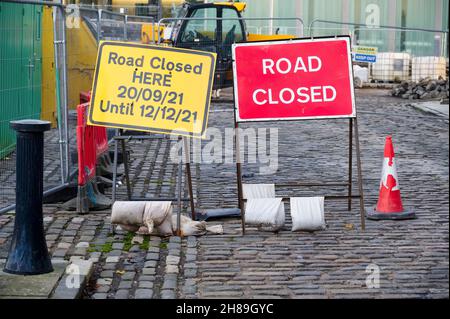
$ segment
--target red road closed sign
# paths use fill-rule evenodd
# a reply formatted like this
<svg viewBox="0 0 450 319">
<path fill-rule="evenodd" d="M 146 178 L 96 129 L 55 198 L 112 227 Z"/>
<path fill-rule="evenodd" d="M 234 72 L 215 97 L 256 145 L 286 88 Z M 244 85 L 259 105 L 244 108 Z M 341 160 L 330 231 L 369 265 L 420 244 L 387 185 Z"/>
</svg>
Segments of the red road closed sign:
<svg viewBox="0 0 450 319">
<path fill-rule="evenodd" d="M 306 39 L 282 41 L 247 43 L 233 45 L 233 66 L 236 113 L 237 122 L 279 120 L 330 118 L 347 118 L 356 116 L 354 97 L 350 42 L 349 37 Z"/>
</svg>

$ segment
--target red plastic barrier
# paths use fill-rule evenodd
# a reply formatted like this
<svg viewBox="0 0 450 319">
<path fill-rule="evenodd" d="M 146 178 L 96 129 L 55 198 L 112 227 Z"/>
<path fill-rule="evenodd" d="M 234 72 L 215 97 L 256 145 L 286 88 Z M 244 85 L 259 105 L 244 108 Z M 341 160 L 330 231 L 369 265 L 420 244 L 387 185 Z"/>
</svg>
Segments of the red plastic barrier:
<svg viewBox="0 0 450 319">
<path fill-rule="evenodd" d="M 105 127 L 101 127 L 95 126 L 94 129 L 94 135 L 96 146 L 96 153 L 97 157 L 108 151 L 108 145 L 107 132 Z"/>
<path fill-rule="evenodd" d="M 94 129 L 94 138 L 96 146 L 96 153 L 97 157 L 108 151 L 108 146 L 107 131 L 105 127 L 99 127 L 95 126 Z M 88 92 L 80 92 L 80 104 L 86 103 L 90 102 L 91 98 L 91 93 L 90 91 Z"/>
<path fill-rule="evenodd" d="M 94 135 L 95 131 L 95 127 L 87 125 L 87 114 L 89 103 L 85 103 L 77 106 L 77 126 L 76 130 L 77 134 L 78 162 L 78 183 L 81 187 L 84 185 L 95 177 L 96 170 L 97 156 L 96 145 Z"/>
</svg>

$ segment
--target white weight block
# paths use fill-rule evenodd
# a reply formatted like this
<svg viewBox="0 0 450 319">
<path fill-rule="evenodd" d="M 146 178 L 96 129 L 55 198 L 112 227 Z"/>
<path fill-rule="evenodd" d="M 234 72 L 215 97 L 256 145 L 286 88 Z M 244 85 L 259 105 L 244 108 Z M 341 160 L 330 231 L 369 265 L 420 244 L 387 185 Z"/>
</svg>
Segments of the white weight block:
<svg viewBox="0 0 450 319">
<path fill-rule="evenodd" d="M 290 199 L 290 206 L 292 221 L 292 231 L 304 230 L 307 231 L 322 230 L 326 228 L 324 212 L 324 197 L 294 197 Z"/>
<path fill-rule="evenodd" d="M 247 224 L 261 226 L 270 226 L 276 229 L 283 227 L 285 220 L 285 213 L 284 204 L 281 198 L 255 198 L 253 199 L 248 199 L 245 211 L 245 221 Z"/>
</svg>

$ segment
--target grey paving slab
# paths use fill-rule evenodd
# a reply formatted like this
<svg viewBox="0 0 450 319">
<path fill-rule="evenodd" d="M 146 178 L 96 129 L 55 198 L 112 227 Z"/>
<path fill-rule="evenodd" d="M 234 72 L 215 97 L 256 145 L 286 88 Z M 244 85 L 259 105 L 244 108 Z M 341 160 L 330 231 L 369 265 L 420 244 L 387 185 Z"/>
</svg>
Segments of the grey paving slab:
<svg viewBox="0 0 450 319">
<path fill-rule="evenodd" d="M 47 299 L 62 277 L 65 271 L 67 263 L 53 263 L 54 271 L 50 273 L 30 276 L 16 275 L 11 274 L 0 271 L 0 298 L 38 298 Z M 0 265 L 2 270 L 4 265 Z"/>
</svg>

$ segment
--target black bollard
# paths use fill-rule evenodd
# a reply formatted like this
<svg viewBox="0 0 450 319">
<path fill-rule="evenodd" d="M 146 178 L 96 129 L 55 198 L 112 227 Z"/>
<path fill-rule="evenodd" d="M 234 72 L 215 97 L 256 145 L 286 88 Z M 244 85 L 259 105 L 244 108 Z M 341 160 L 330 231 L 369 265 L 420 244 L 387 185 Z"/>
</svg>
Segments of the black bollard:
<svg viewBox="0 0 450 319">
<path fill-rule="evenodd" d="M 14 229 L 11 245 L 4 271 L 8 273 L 24 275 L 32 275 L 48 273 L 53 271 L 53 269 L 47 247 L 44 233 L 43 222 L 43 138 L 44 132 L 50 129 L 50 122 L 37 120 L 10 121 L 11 128 L 17 132 L 16 160 L 16 211 Z"/>
</svg>

